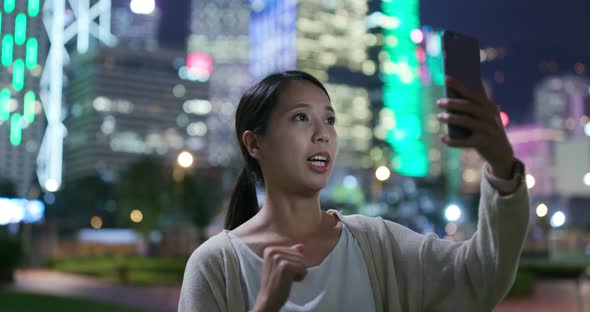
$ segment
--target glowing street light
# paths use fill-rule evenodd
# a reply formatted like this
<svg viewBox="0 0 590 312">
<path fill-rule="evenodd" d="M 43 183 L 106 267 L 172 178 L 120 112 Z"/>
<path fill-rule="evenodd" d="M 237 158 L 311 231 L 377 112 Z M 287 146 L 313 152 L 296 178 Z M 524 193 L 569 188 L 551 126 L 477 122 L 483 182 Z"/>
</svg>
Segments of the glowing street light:
<svg viewBox="0 0 590 312">
<path fill-rule="evenodd" d="M 526 184 L 528 189 L 529 189 L 533 188 L 536 183 L 535 177 L 530 174 L 527 174 L 526 177 Z"/>
<path fill-rule="evenodd" d="M 153 0 L 132 0 L 130 4 L 130 7 L 133 13 L 138 14 L 150 14 L 154 12 L 155 8 L 155 1 Z"/>
<path fill-rule="evenodd" d="M 375 174 L 376 178 L 380 181 L 385 181 L 390 178 L 391 173 L 389 169 L 385 166 L 381 166 L 376 169 Z"/>
<path fill-rule="evenodd" d="M 566 221 L 566 217 L 564 213 L 560 211 L 557 211 L 557 212 L 553 214 L 550 220 L 550 223 L 553 228 L 561 227 L 565 222 Z"/>
<path fill-rule="evenodd" d="M 184 151 L 178 155 L 177 161 L 180 166 L 184 168 L 188 168 L 189 167 L 193 164 L 194 160 L 192 154 L 186 151 Z"/>
<path fill-rule="evenodd" d="M 538 205 L 536 209 L 536 213 L 538 217 L 544 217 L 546 216 L 548 212 L 548 207 L 544 204 L 542 203 Z"/>
<path fill-rule="evenodd" d="M 102 219 L 98 216 L 93 216 L 90 221 L 92 228 L 96 229 L 100 229 L 102 227 L 103 223 Z"/>
<path fill-rule="evenodd" d="M 460 207 L 459 206 L 455 204 L 451 204 L 446 208 L 444 213 L 445 217 L 448 221 L 453 222 L 458 221 L 461 217 L 462 212 Z"/>
<path fill-rule="evenodd" d="M 49 192 L 56 192 L 59 188 L 59 183 L 57 180 L 53 179 L 48 179 L 45 183 L 45 189 Z"/>
<path fill-rule="evenodd" d="M 584 184 L 588 186 L 590 186 L 590 172 L 589 172 L 585 174 L 583 178 Z"/>
<path fill-rule="evenodd" d="M 137 209 L 134 209 L 130 214 L 130 218 L 133 222 L 138 223 L 142 221 L 143 219 L 143 215 L 141 211 Z"/>
</svg>

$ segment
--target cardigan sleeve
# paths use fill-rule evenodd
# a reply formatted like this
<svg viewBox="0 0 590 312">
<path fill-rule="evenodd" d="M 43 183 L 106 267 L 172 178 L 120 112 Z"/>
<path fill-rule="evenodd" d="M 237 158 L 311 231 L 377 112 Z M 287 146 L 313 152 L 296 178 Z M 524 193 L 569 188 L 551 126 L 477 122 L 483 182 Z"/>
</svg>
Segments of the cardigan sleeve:
<svg viewBox="0 0 590 312">
<path fill-rule="evenodd" d="M 220 248 L 215 244 L 215 236 L 204 243 L 195 250 L 189 259 L 186 265 L 181 289 L 178 307 L 178 312 L 215 312 L 228 311 L 225 295 L 225 282 L 223 270 L 223 255 L 219 252 Z"/>
<path fill-rule="evenodd" d="M 469 240 L 462 242 L 452 242 L 440 239 L 434 234 L 426 235 L 420 246 L 419 257 L 422 279 L 422 311 L 492 311 L 493 307 L 506 295 L 514 281 L 529 222 L 529 200 L 525 183 L 521 183 L 514 193 L 502 196 L 484 177 L 481 181 L 481 194 L 479 206 L 479 219 L 476 232 Z"/>
</svg>

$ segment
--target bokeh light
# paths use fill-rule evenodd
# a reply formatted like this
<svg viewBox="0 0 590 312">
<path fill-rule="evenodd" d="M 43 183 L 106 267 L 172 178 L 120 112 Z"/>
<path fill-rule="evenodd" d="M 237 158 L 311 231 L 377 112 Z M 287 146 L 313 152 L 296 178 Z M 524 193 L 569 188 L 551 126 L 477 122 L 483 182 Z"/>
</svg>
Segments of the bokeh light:
<svg viewBox="0 0 590 312">
<path fill-rule="evenodd" d="M 536 213 L 538 217 L 544 217 L 546 216 L 548 212 L 548 208 L 545 204 L 541 203 L 536 208 Z"/>
<path fill-rule="evenodd" d="M 379 181 L 383 181 L 388 180 L 391 174 L 390 170 L 386 166 L 382 166 L 378 168 L 377 168 L 375 172 L 375 176 Z"/>
<path fill-rule="evenodd" d="M 557 211 L 557 212 L 553 214 L 550 220 L 550 222 L 551 226 L 555 228 L 563 226 L 565 224 L 566 218 L 565 214 L 561 211 Z"/>
<path fill-rule="evenodd" d="M 155 8 L 155 0 L 132 0 L 130 3 L 130 8 L 133 13 L 138 14 L 150 14 L 154 12 Z"/>
<path fill-rule="evenodd" d="M 526 184 L 528 189 L 529 189 L 533 188 L 536 183 L 536 181 L 533 175 L 529 174 L 527 174 L 526 177 Z"/>
<path fill-rule="evenodd" d="M 50 179 L 46 181 L 45 185 L 45 189 L 50 192 L 56 192 L 59 188 L 59 183 L 57 180 L 53 179 Z"/>
<path fill-rule="evenodd" d="M 414 29 L 411 33 L 411 35 L 410 35 L 413 42 L 418 44 L 422 42 L 424 38 L 424 36 L 423 32 L 419 29 Z"/>
<path fill-rule="evenodd" d="M 91 228 L 98 229 L 102 228 L 103 223 L 102 219 L 98 216 L 93 216 L 90 221 Z"/>
<path fill-rule="evenodd" d="M 458 221 L 461 217 L 462 213 L 461 209 L 458 205 L 454 204 L 450 204 L 445 210 L 445 217 L 448 221 L 453 222 Z"/>
<path fill-rule="evenodd" d="M 445 231 L 447 235 L 454 235 L 457 231 L 458 227 L 456 223 L 450 222 L 452 223 L 448 223 L 445 227 Z"/>
<path fill-rule="evenodd" d="M 506 127 L 509 123 L 510 119 L 508 115 L 504 112 L 500 112 L 500 115 L 501 121 L 504 127 Z"/>
<path fill-rule="evenodd" d="M 137 209 L 134 209 L 130 214 L 130 218 L 133 222 L 138 223 L 142 221 L 143 219 L 143 215 L 141 211 Z"/>
<path fill-rule="evenodd" d="M 188 168 L 189 167 L 193 164 L 194 160 L 192 154 L 186 151 L 180 153 L 177 159 L 178 164 L 182 167 L 184 168 Z"/>
</svg>

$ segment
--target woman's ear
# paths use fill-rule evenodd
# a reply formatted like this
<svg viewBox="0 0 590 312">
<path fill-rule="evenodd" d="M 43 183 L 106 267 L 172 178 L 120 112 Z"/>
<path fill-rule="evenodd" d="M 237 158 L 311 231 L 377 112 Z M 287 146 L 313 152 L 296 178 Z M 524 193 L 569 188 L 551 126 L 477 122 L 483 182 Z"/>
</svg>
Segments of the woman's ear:
<svg viewBox="0 0 590 312">
<path fill-rule="evenodd" d="M 243 133 L 242 138 L 242 142 L 246 148 L 251 157 L 252 157 L 257 160 L 261 158 L 261 150 L 260 152 L 258 137 L 255 133 L 250 130 L 247 130 Z"/>
</svg>

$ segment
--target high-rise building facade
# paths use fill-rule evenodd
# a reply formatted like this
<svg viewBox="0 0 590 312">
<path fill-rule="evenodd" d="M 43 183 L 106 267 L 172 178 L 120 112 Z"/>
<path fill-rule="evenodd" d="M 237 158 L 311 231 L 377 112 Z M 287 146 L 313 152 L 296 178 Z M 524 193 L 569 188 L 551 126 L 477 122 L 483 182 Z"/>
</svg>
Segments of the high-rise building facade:
<svg viewBox="0 0 590 312">
<path fill-rule="evenodd" d="M 118 44 L 124 46 L 131 48 L 156 49 L 158 46 L 157 37 L 161 14 L 153 0 L 112 0 L 112 12 L 111 16 L 112 22 L 111 30 L 113 35 L 117 38 Z"/>
<path fill-rule="evenodd" d="M 367 11 L 367 2 L 350 0 L 340 1 L 297 0 L 251 1 L 250 42 L 250 72 L 254 80 L 258 80 L 273 72 L 295 69 L 303 70 L 313 75 L 324 83 L 329 93 L 338 118 L 336 127 L 339 137 L 339 165 L 370 168 L 372 165 L 369 153 L 372 141 L 371 122 L 372 118 L 370 92 L 367 81 L 375 71 L 375 63 L 368 58 L 367 49 L 367 29 L 365 22 Z"/>
<path fill-rule="evenodd" d="M 457 192 L 461 186 L 459 172 L 461 152 L 455 149 L 449 149 L 439 141 L 438 136 L 445 128 L 436 119 L 437 110 L 434 104 L 437 99 L 445 96 L 442 47 L 441 40 L 442 30 L 420 25 L 419 1 L 412 0 L 402 1 L 370 1 L 370 11 L 366 19 L 370 34 L 368 38 L 371 58 L 377 65 L 378 76 L 382 84 L 382 100 L 377 112 L 374 133 L 376 138 L 388 144 L 392 152 L 387 164 L 401 176 L 424 178 L 435 178 L 444 173 L 453 192 Z"/>
<path fill-rule="evenodd" d="M 534 94 L 535 102 L 535 115 L 536 123 L 545 127 L 562 130 L 569 135 L 579 136 L 584 135 L 586 126 L 590 121 L 590 82 L 585 78 L 578 76 L 570 75 L 549 77 L 539 83 L 535 88 Z M 590 125 L 587 132 L 590 134 Z"/>
<path fill-rule="evenodd" d="M 19 1 L 13 0 L 4 0 L 0 6 L 0 52 L 1 56 L 0 85 L 0 178 L 10 180 L 15 184 L 18 196 L 25 197 L 29 191 L 31 184 L 35 179 L 36 160 L 46 124 L 41 103 L 39 99 L 39 83 L 47 48 L 47 38 L 42 22 L 41 11 L 42 1 L 38 0 Z"/>
<path fill-rule="evenodd" d="M 122 166 L 142 155 L 159 155 L 170 160 L 170 164 L 174 164 L 177 155 L 184 150 L 191 152 L 199 159 L 206 159 L 208 127 L 205 121 L 211 110 L 211 104 L 208 99 L 207 83 L 187 81 L 180 78 L 176 64 L 184 64 L 184 51 L 174 51 L 160 50 L 152 52 L 145 51 L 139 54 L 135 51 L 123 48 L 105 48 L 97 47 L 88 53 L 74 56 L 68 70 L 69 82 L 67 89 L 68 117 L 66 119 L 68 134 L 65 140 L 64 177 L 69 179 L 98 173 L 106 177 L 114 177 Z"/>
<path fill-rule="evenodd" d="M 200 55 L 199 59 L 209 64 L 210 75 L 201 76 L 203 81 L 208 81 L 210 98 L 212 110 L 207 120 L 210 141 L 215 143 L 209 147 L 208 163 L 215 166 L 220 165 L 227 166 L 236 164 L 241 166 L 239 152 L 233 128 L 234 114 L 241 96 L 250 83 L 250 77 L 248 71 L 248 60 L 250 7 L 248 0 L 193 0 L 191 9 L 190 22 L 190 33 L 187 46 L 189 55 Z"/>
<path fill-rule="evenodd" d="M 557 146 L 563 143 L 567 138 L 566 132 L 562 130 L 549 128 L 538 125 L 522 125 L 508 128 L 507 133 L 509 139 L 514 149 L 515 156 L 522 160 L 526 167 L 527 173 L 529 175 L 527 183 L 530 188 L 530 192 L 532 196 L 548 196 L 557 193 L 559 169 L 557 165 L 556 158 Z"/>
</svg>

